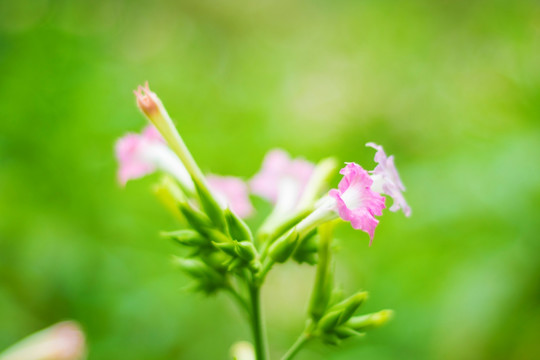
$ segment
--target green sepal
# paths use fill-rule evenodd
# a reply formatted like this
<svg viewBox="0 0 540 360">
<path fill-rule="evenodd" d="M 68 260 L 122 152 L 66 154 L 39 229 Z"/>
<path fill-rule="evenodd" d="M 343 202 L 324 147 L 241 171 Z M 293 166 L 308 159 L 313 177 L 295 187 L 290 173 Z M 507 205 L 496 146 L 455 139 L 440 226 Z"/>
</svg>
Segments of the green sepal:
<svg viewBox="0 0 540 360">
<path fill-rule="evenodd" d="M 213 242 L 214 247 L 215 246 L 226 254 L 230 256 L 235 257 L 237 256 L 236 249 L 236 244 L 233 242 L 225 242 L 221 243 Z"/>
<path fill-rule="evenodd" d="M 190 259 L 174 257 L 174 263 L 184 272 L 196 280 L 199 288 L 200 289 L 207 293 L 211 293 L 224 286 L 225 284 L 225 277 L 217 271 L 198 259 Z"/>
<path fill-rule="evenodd" d="M 324 333 L 319 336 L 319 337 L 323 342 L 327 344 L 336 346 L 340 344 L 341 342 L 341 340 L 336 334 L 332 333 Z"/>
<path fill-rule="evenodd" d="M 286 261 L 290 257 L 294 251 L 297 245 L 299 238 L 299 234 L 295 227 L 286 234 L 282 236 L 278 239 L 270 246 L 268 254 L 275 262 L 282 263 Z"/>
<path fill-rule="evenodd" d="M 229 233 L 232 239 L 237 240 L 246 240 L 253 241 L 253 236 L 251 231 L 247 224 L 228 208 L 224 212 L 228 227 Z"/>
<path fill-rule="evenodd" d="M 194 247 L 198 247 L 208 245 L 209 243 L 208 239 L 200 235 L 197 231 L 186 229 L 185 230 L 181 230 L 169 232 L 162 232 L 161 235 L 165 237 L 175 241 L 185 246 Z"/>
<path fill-rule="evenodd" d="M 185 202 L 179 202 L 178 206 L 180 210 L 192 228 L 196 230 L 200 233 L 204 234 L 213 226 L 210 220 L 205 214 L 198 210 L 192 207 L 189 203 Z"/>
<path fill-rule="evenodd" d="M 337 328 L 333 330 L 333 332 L 338 338 L 342 339 L 346 339 L 350 337 L 361 337 L 365 335 L 365 333 L 358 332 L 353 329 L 349 327 L 344 325 Z"/>
<path fill-rule="evenodd" d="M 317 262 L 317 258 L 316 254 L 318 251 L 318 236 L 316 236 L 316 230 L 313 230 L 302 240 L 297 248 L 293 254 L 293 259 L 300 264 L 307 263 L 314 266 Z"/>
<path fill-rule="evenodd" d="M 243 260 L 239 258 L 235 258 L 233 259 L 228 264 L 227 271 L 232 271 L 245 266 L 246 264 L 247 263 Z"/>
<path fill-rule="evenodd" d="M 224 231 L 226 230 L 226 222 L 225 218 L 224 211 L 211 193 L 206 185 L 199 179 L 192 177 L 193 182 L 199 196 L 200 202 L 207 216 L 218 229 Z"/>
</svg>

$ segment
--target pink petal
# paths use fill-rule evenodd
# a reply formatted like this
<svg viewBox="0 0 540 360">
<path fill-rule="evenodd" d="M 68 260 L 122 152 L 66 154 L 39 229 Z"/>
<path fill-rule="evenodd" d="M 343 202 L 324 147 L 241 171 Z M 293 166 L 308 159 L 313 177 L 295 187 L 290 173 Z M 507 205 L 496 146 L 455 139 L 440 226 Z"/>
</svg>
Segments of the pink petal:
<svg viewBox="0 0 540 360">
<path fill-rule="evenodd" d="M 206 178 L 211 189 L 217 197 L 222 199 L 231 210 L 240 217 L 243 218 L 250 216 L 254 210 L 249 197 L 249 190 L 247 185 L 245 182 L 238 178 L 230 176 L 226 176 L 208 175 Z"/>
<path fill-rule="evenodd" d="M 370 245 L 373 238 L 375 229 L 379 221 L 373 217 L 382 215 L 382 211 L 385 207 L 385 198 L 371 190 L 372 180 L 367 172 L 360 166 L 354 163 L 348 163 L 340 172 L 344 177 L 340 182 L 337 189 L 333 189 L 329 192 L 329 196 L 335 199 L 338 213 L 343 220 L 350 222 L 353 228 L 362 230 L 369 234 L 371 240 Z"/>
</svg>

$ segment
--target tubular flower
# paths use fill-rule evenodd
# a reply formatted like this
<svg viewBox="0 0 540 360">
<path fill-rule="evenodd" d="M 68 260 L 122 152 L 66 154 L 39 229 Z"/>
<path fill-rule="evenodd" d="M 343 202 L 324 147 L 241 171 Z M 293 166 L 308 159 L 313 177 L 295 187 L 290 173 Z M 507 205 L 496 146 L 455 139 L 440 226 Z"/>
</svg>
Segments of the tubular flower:
<svg viewBox="0 0 540 360">
<path fill-rule="evenodd" d="M 314 169 L 314 164 L 300 158 L 291 159 L 285 151 L 279 149 L 275 149 L 268 152 L 263 162 L 261 170 L 250 180 L 250 187 L 254 193 L 270 201 L 276 205 L 276 212 L 283 213 L 294 209 L 299 201 L 300 197 L 312 174 Z"/>
<path fill-rule="evenodd" d="M 119 163 L 118 178 L 120 183 L 124 185 L 130 180 L 139 178 L 151 173 L 158 169 L 166 172 L 173 176 L 188 189 L 193 189 L 193 185 L 190 177 L 183 164 L 180 160 L 169 148 L 155 127 L 149 125 L 143 130 L 141 134 L 130 133 L 116 141 L 115 150 L 116 156 Z"/>
<path fill-rule="evenodd" d="M 376 227 L 379 222 L 374 216 L 378 216 L 382 215 L 382 211 L 385 207 L 385 199 L 377 193 L 371 189 L 373 181 L 370 177 L 367 171 L 357 164 L 353 163 L 348 163 L 339 173 L 345 176 L 340 182 L 337 189 L 330 190 L 329 196 L 335 200 L 335 204 L 338 214 L 342 219 L 350 222 L 353 228 L 362 230 L 369 234 L 371 241 L 373 240 L 374 232 Z"/>
<path fill-rule="evenodd" d="M 377 150 L 373 159 L 378 163 L 374 170 L 370 172 L 373 180 L 372 189 L 377 192 L 392 197 L 393 201 L 390 211 L 395 212 L 401 209 L 407 217 L 411 215 L 411 209 L 408 205 L 402 193 L 406 190 L 400 178 L 394 163 L 394 157 L 386 155 L 382 146 L 370 142 L 365 145 L 371 147 Z"/>
<path fill-rule="evenodd" d="M 240 179 L 232 176 L 226 176 L 208 175 L 206 178 L 210 189 L 222 207 L 228 207 L 236 214 L 240 217 L 243 218 L 249 217 L 253 212 L 253 207 L 249 198 L 249 190 L 247 184 Z"/>
<path fill-rule="evenodd" d="M 320 225 L 339 217 L 346 221 L 350 222 L 353 228 L 364 231 L 369 234 L 371 243 L 373 239 L 375 229 L 379 221 L 374 217 L 382 215 L 382 211 L 385 207 L 385 198 L 371 189 L 373 181 L 370 177 L 367 171 L 355 163 L 348 163 L 345 167 L 340 170 L 340 174 L 345 175 L 338 185 L 338 189 L 332 189 L 327 196 L 321 199 L 317 204 L 317 208 L 309 215 L 296 225 L 296 230 L 302 238 L 312 230 Z"/>
</svg>

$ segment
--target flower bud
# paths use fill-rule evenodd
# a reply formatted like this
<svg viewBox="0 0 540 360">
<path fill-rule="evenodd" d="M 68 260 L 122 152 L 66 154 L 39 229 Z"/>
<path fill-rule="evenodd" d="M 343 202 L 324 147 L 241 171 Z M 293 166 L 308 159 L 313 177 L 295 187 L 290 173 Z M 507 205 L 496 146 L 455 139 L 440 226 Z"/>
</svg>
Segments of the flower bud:
<svg viewBox="0 0 540 360">
<path fill-rule="evenodd" d="M 180 188 L 172 178 L 168 176 L 164 176 L 161 181 L 153 186 L 153 191 L 163 205 L 179 220 L 185 222 L 184 218 L 178 207 L 179 202 L 185 201 L 185 197 Z"/>
<path fill-rule="evenodd" d="M 224 213 L 225 213 L 225 217 L 227 222 L 229 233 L 232 239 L 240 241 L 244 240 L 248 240 L 252 241 L 253 237 L 251 231 L 245 222 L 241 219 L 229 209 L 227 208 Z"/>
<path fill-rule="evenodd" d="M 218 202 L 211 193 L 206 185 L 199 179 L 193 177 L 193 181 L 196 189 L 199 196 L 200 202 L 207 216 L 218 229 L 224 231 L 226 228 L 226 222 L 225 218 L 224 211 L 221 207 Z"/>
<path fill-rule="evenodd" d="M 322 318 L 319 323 L 319 326 L 322 330 L 327 332 L 333 329 L 349 320 L 359 307 L 360 307 L 367 297 L 367 292 L 359 292 L 348 298 L 338 304 L 333 306 Z"/>
<path fill-rule="evenodd" d="M 282 263 L 286 261 L 290 257 L 294 251 L 297 245 L 299 239 L 299 235 L 295 228 L 290 231 L 278 239 L 270 246 L 269 251 L 269 255 L 275 262 Z"/>
<path fill-rule="evenodd" d="M 253 243 L 249 241 L 243 241 L 239 242 L 235 241 L 235 250 L 238 256 L 242 259 L 248 262 L 249 262 L 257 258 L 257 251 Z"/>
<path fill-rule="evenodd" d="M 201 233 L 206 233 L 212 226 L 211 222 L 205 214 L 194 208 L 187 202 L 179 202 L 178 206 L 181 212 L 186 219 L 189 224 L 196 230 Z"/>
<path fill-rule="evenodd" d="M 393 316 L 393 310 L 383 310 L 378 312 L 361 316 L 353 317 L 347 322 L 347 326 L 348 326 L 357 331 L 364 331 L 368 329 L 378 327 L 383 325 L 387 323 Z"/>
</svg>

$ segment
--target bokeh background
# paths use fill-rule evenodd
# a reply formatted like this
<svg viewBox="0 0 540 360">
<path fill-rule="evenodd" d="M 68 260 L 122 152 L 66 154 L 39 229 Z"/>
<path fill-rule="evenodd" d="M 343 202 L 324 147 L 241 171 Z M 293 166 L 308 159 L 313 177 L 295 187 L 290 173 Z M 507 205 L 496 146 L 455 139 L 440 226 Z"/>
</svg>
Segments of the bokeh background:
<svg viewBox="0 0 540 360">
<path fill-rule="evenodd" d="M 139 131 L 146 123 L 136 107 L 132 90 L 147 79 L 163 100 L 203 170 L 248 178 L 256 172 L 267 149 L 280 147 L 313 161 L 329 155 L 373 167 L 373 151 L 363 146 L 368 140 L 380 143 L 395 156 L 414 215 L 410 218 L 386 212 L 370 248 L 367 235 L 344 226 L 339 230 L 338 281 L 347 292 L 367 288 L 371 295 L 364 312 L 393 307 L 397 315 L 389 325 L 335 349 L 313 342 L 297 359 L 531 359 L 540 357 L 540 264 L 539 260 L 540 144 L 540 4 L 535 0 L 437 1 L 362 1 L 282 0 L 240 1 L 0 0 L 0 350 L 31 332 L 68 317 L 82 323 L 88 335 L 91 359 L 226 359 L 232 342 L 250 339 L 249 329 L 230 300 L 222 295 L 209 299 L 183 291 L 188 280 L 170 265 L 170 254 L 179 250 L 158 236 L 158 231 L 175 229 L 177 224 L 149 191 L 157 176 L 118 186 L 112 144 L 126 131 Z M 264 292 L 264 305 L 274 358 L 287 349 L 303 327 L 306 303 L 314 272 L 312 266 L 277 266 Z M 262 200 L 254 199 L 260 210 L 255 222 L 269 209 Z"/>
</svg>

